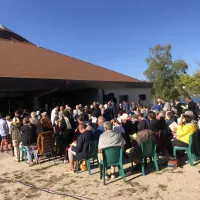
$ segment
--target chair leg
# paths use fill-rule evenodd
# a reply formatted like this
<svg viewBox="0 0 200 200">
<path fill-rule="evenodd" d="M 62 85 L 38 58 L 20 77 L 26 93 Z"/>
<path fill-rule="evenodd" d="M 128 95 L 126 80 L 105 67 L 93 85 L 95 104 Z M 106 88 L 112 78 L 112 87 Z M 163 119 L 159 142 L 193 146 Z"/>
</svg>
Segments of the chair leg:
<svg viewBox="0 0 200 200">
<path fill-rule="evenodd" d="M 191 153 L 188 149 L 186 152 L 187 152 L 189 162 L 191 166 L 194 166 Z"/>
<path fill-rule="evenodd" d="M 141 162 L 142 174 L 144 177 L 145 175 L 144 162 L 142 158 Z"/>
<path fill-rule="evenodd" d="M 120 165 L 121 176 L 122 176 L 124 182 L 126 182 L 125 176 L 124 172 L 123 165 Z"/>
<path fill-rule="evenodd" d="M 195 154 L 192 154 L 192 158 L 194 162 L 195 161 L 196 163 L 197 159 Z"/>
<path fill-rule="evenodd" d="M 88 174 L 91 175 L 90 162 L 89 158 L 87 161 L 86 159 L 87 170 L 88 168 Z M 94 159 L 93 160 L 94 162 Z"/>
<path fill-rule="evenodd" d="M 78 169 L 79 171 L 78 166 L 79 163 L 77 159 L 76 164 L 76 172 L 78 175 Z"/>
<path fill-rule="evenodd" d="M 176 156 L 176 149 L 177 148 L 173 147 L 173 156 L 177 157 Z"/>
<path fill-rule="evenodd" d="M 158 171 L 159 171 L 157 157 L 157 155 L 154 155 L 154 164 L 157 172 Z"/>
<path fill-rule="evenodd" d="M 25 149 L 23 150 L 24 154 L 24 162 L 27 163 L 27 153 Z"/>
<path fill-rule="evenodd" d="M 103 165 L 103 175 L 104 185 L 106 185 L 105 177 L 105 173 L 106 169 Z"/>
<path fill-rule="evenodd" d="M 18 162 L 20 162 L 20 150 L 18 148 Z"/>
<path fill-rule="evenodd" d="M 100 180 L 101 180 L 103 176 L 102 171 L 102 166 L 99 162 L 100 175 Z"/>
</svg>

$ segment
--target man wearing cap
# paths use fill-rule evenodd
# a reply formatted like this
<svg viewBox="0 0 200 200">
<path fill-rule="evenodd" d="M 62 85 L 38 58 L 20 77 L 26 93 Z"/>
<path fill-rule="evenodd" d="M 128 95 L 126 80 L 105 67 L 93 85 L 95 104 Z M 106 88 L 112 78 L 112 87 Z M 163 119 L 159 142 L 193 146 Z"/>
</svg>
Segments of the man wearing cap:
<svg viewBox="0 0 200 200">
<path fill-rule="evenodd" d="M 179 122 L 176 133 L 176 138 L 173 142 L 172 140 L 172 145 L 175 146 L 188 147 L 189 141 L 189 139 L 190 135 L 194 133 L 197 129 L 197 125 L 194 123 L 192 123 L 193 117 L 194 116 L 192 111 L 186 111 L 185 114 L 182 114 L 179 120 Z"/>
</svg>

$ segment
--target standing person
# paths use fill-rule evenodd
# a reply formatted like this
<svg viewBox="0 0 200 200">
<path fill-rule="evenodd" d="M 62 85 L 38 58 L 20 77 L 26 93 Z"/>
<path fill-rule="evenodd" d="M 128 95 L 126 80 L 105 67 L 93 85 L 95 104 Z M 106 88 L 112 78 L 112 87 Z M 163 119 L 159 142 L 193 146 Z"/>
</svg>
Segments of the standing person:
<svg viewBox="0 0 200 200">
<path fill-rule="evenodd" d="M 93 111 L 92 114 L 93 117 L 98 118 L 100 115 L 101 117 L 101 110 L 100 110 L 98 105 L 96 103 Z"/>
<path fill-rule="evenodd" d="M 53 124 L 53 129 L 55 134 L 58 133 L 59 133 L 59 124 L 58 126 L 59 120 L 59 114 L 57 110 L 55 113 L 54 121 L 53 119 L 53 123 L 52 126 Z"/>
<path fill-rule="evenodd" d="M 42 131 L 42 127 L 40 122 L 37 117 L 36 112 L 31 112 L 30 123 L 34 125 L 35 125 L 36 130 L 36 134 L 39 135 Z"/>
<path fill-rule="evenodd" d="M 104 107 L 105 108 L 103 116 L 107 122 L 108 121 L 109 121 L 113 119 L 112 112 L 110 108 L 109 108 L 107 104 L 105 104 Z"/>
<path fill-rule="evenodd" d="M 51 123 L 53 124 L 55 117 L 56 111 L 60 110 L 59 109 L 59 106 L 58 105 L 52 110 L 51 115 Z"/>
<path fill-rule="evenodd" d="M 67 146 L 68 148 L 70 143 L 71 144 L 73 140 L 73 132 L 74 128 L 73 130 L 74 126 L 73 128 L 74 121 L 73 123 L 73 118 L 70 117 L 69 111 L 64 110 L 66 111 L 63 112 L 63 116 L 61 120 L 60 127 L 60 131 L 61 131 L 64 142 L 65 149 Z"/>
<path fill-rule="evenodd" d="M 182 105 L 180 101 L 180 99 L 176 99 L 175 102 L 175 108 L 177 109 L 177 113 L 179 117 L 182 113 Z"/>
<path fill-rule="evenodd" d="M 61 120 L 63 116 L 64 108 L 63 106 L 60 106 L 59 117 L 60 121 Z"/>
<path fill-rule="evenodd" d="M 32 132 L 30 122 L 28 118 L 24 118 L 23 121 L 23 126 L 21 128 L 21 139 L 23 147 L 26 149 L 28 160 L 29 166 L 30 168 L 33 164 L 32 158 L 31 149 L 29 146 L 33 143 Z"/>
<path fill-rule="evenodd" d="M 124 99 L 123 104 L 123 111 L 126 113 L 128 113 L 128 105 L 126 101 Z"/>
<path fill-rule="evenodd" d="M 41 123 L 43 131 L 44 132 L 48 131 L 52 131 L 53 129 L 53 127 L 51 121 L 48 116 L 47 113 L 48 112 L 43 112 L 42 115 Z"/>
<path fill-rule="evenodd" d="M 15 161 L 19 161 L 18 160 L 19 147 L 21 142 L 20 125 L 20 121 L 16 116 L 10 126 L 10 132 L 12 139 L 12 141 L 14 149 Z M 22 160 L 22 152 L 20 156 L 21 158 Z"/>
<path fill-rule="evenodd" d="M 2 147 L 1 151 L 3 152 L 3 145 L 2 145 L 4 141 L 8 140 L 7 139 L 7 138 L 9 131 L 8 125 L 6 121 L 6 120 L 3 119 L 3 115 L 1 113 L 0 116 L 0 135 L 2 140 L 1 141 L 1 149 Z M 8 151 L 8 146 L 7 148 L 7 153 Z"/>
<path fill-rule="evenodd" d="M 194 119 L 197 120 L 198 116 L 197 115 L 197 111 L 196 113 L 197 108 L 196 103 L 188 96 L 189 97 L 185 97 L 187 98 L 185 99 L 188 104 L 188 111 L 192 111 L 194 115 Z"/>
<path fill-rule="evenodd" d="M 6 116 L 6 120 L 8 125 L 9 130 L 10 128 L 10 124 L 12 123 L 11 116 L 7 115 L 9 116 Z"/>
</svg>

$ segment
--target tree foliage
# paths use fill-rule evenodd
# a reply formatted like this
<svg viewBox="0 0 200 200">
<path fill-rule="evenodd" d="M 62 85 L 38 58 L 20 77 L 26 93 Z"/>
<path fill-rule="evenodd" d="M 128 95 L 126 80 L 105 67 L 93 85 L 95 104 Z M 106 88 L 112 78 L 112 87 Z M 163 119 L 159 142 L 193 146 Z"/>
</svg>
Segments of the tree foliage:
<svg viewBox="0 0 200 200">
<path fill-rule="evenodd" d="M 186 73 L 188 67 L 187 63 L 183 60 L 177 60 L 173 61 L 172 59 L 171 50 L 171 45 L 169 44 L 165 46 L 159 45 L 157 45 L 149 50 L 149 55 L 146 59 L 146 64 L 147 62 L 148 67 L 144 74 L 147 79 L 147 80 L 152 82 L 152 95 L 153 99 L 162 98 L 166 99 L 168 100 L 177 98 L 183 90 L 180 84 L 178 84 L 182 75 Z"/>
<path fill-rule="evenodd" d="M 183 89 L 189 93 L 189 94 L 194 95 L 200 95 L 200 71 L 198 71 L 194 72 L 191 76 L 189 75 L 182 75 L 179 83 L 180 84 L 185 88 Z"/>
</svg>

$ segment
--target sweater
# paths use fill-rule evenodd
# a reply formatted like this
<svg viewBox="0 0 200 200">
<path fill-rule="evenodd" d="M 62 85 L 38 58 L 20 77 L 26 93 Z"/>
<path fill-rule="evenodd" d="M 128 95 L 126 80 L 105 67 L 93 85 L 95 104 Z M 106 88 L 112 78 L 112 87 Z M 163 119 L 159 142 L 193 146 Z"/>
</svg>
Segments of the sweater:
<svg viewBox="0 0 200 200">
<path fill-rule="evenodd" d="M 23 125 L 21 128 L 21 136 L 22 134 L 21 138 L 22 144 L 24 146 L 30 146 L 28 145 L 32 144 L 32 133 L 31 126 L 29 125 Z"/>
<path fill-rule="evenodd" d="M 77 141 L 77 145 L 76 146 L 72 146 L 72 151 L 76 152 L 76 156 L 77 160 L 83 160 L 88 158 L 88 156 L 89 144 L 96 139 L 92 131 L 90 131 L 86 130 L 85 132 L 81 133 L 81 136 L 80 134 Z"/>
<path fill-rule="evenodd" d="M 188 123 L 190 124 L 182 125 L 178 125 L 177 132 L 177 139 L 185 143 L 189 144 L 189 139 L 190 135 L 194 133 L 197 129 L 196 124 L 192 123 Z"/>
</svg>

